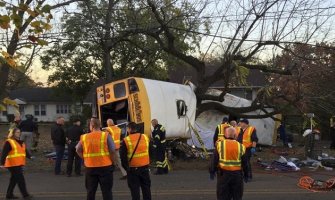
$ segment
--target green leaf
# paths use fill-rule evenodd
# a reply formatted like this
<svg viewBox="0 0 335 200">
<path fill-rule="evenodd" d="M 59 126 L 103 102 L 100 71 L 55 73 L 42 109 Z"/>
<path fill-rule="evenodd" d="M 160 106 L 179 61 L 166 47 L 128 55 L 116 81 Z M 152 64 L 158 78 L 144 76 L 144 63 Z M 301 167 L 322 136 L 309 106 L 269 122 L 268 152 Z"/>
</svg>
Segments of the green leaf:
<svg viewBox="0 0 335 200">
<path fill-rule="evenodd" d="M 28 8 L 27 11 L 27 12 L 30 16 L 34 17 L 38 16 L 38 13 L 34 11 L 32 11 L 32 10 Z"/>
<path fill-rule="evenodd" d="M 0 104 L 0 111 L 6 111 L 7 110 L 6 106 L 5 106 L 2 104 Z"/>
<path fill-rule="evenodd" d="M 14 13 L 10 16 L 12 20 L 16 27 L 21 27 L 22 23 L 22 19 L 21 18 L 17 13 Z"/>
<path fill-rule="evenodd" d="M 36 28 L 40 27 L 41 23 L 40 21 L 35 21 L 30 24 L 30 25 L 35 28 Z"/>
<path fill-rule="evenodd" d="M 6 6 L 6 2 L 0 1 L 0 7 L 5 7 Z"/>
<path fill-rule="evenodd" d="M 19 5 L 19 9 L 23 10 L 24 11 L 25 11 L 29 8 L 28 5 L 24 4 L 25 3 L 20 3 Z"/>
<path fill-rule="evenodd" d="M 43 6 L 41 10 L 42 12 L 46 13 L 50 13 L 51 7 L 51 6 L 47 4 L 48 5 Z"/>
<path fill-rule="evenodd" d="M 0 27 L 4 29 L 8 29 L 10 26 L 10 17 L 6 15 L 0 15 Z"/>
<path fill-rule="evenodd" d="M 48 45 L 48 41 L 41 39 L 37 39 L 37 43 L 42 46 L 44 46 Z"/>
</svg>

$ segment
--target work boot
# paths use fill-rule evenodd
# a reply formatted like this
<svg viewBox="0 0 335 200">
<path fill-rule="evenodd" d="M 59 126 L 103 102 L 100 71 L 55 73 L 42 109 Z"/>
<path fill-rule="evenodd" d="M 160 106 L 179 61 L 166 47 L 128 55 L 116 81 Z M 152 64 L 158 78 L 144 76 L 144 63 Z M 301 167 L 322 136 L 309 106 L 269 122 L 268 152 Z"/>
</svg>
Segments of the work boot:
<svg viewBox="0 0 335 200">
<path fill-rule="evenodd" d="M 8 196 L 6 196 L 6 199 L 19 199 L 19 197 L 12 195 Z"/>
<path fill-rule="evenodd" d="M 22 197 L 26 200 L 33 200 L 35 198 L 31 195 L 26 196 Z"/>
</svg>

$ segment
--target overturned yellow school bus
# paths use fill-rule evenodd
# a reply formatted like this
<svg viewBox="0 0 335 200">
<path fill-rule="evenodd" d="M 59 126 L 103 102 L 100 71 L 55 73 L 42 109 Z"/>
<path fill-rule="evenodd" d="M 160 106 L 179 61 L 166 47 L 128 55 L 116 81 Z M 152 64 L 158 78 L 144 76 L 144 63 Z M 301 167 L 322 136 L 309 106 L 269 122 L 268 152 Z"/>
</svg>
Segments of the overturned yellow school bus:
<svg viewBox="0 0 335 200">
<path fill-rule="evenodd" d="M 194 125 L 196 112 L 196 98 L 193 90 L 191 86 L 141 78 L 133 77 L 105 84 L 97 88 L 97 106 L 98 116 L 105 127 L 106 125 L 106 120 L 110 118 L 113 119 L 116 124 L 123 124 L 124 122 L 131 121 L 141 125 L 143 133 L 150 135 L 151 133 L 151 120 L 156 119 L 166 127 L 166 138 L 190 138 L 191 134 L 189 124 Z"/>
</svg>

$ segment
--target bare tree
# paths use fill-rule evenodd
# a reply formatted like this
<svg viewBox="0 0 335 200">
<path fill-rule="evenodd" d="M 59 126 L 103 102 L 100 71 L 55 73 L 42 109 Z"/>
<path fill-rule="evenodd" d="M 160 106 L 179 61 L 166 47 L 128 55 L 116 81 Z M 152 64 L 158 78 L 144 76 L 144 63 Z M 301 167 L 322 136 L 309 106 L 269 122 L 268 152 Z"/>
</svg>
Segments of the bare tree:
<svg viewBox="0 0 335 200">
<path fill-rule="evenodd" d="M 296 63 L 290 62 L 285 66 L 278 65 L 274 62 L 275 58 L 283 52 L 293 52 L 287 44 L 309 44 L 314 41 L 326 39 L 331 30 L 328 21 L 334 17 L 334 8 L 326 2 L 318 0 L 303 0 L 299 1 L 287 0 L 248 0 L 218 1 L 215 5 L 211 5 L 207 2 L 199 1 L 158 1 L 146 0 L 136 4 L 138 9 L 150 9 L 151 21 L 144 25 L 135 22 L 136 32 L 154 38 L 163 50 L 188 64 L 196 70 L 198 83 L 196 93 L 198 100 L 198 114 L 209 109 L 215 109 L 241 117 L 261 118 L 273 116 L 301 99 L 297 94 L 296 98 L 288 100 L 281 91 L 275 91 L 272 87 L 261 89 L 256 98 L 249 107 L 233 108 L 222 105 L 225 95 L 229 89 L 233 77 L 238 68 L 256 69 L 268 74 L 291 75 Z M 185 43 L 190 42 L 193 36 L 213 37 L 204 56 L 195 56 L 194 52 L 183 53 L 175 42 L 182 38 Z M 203 59 L 215 43 L 220 43 L 221 48 L 220 55 L 221 64 L 216 67 L 214 73 L 208 74 L 207 62 Z M 224 81 L 224 89 L 220 95 L 213 95 L 207 92 L 211 85 L 222 80 Z M 208 19 L 212 21 L 212 25 L 216 27 L 213 34 L 209 31 L 199 31 L 204 23 Z M 167 17 L 166 10 L 171 5 L 179 5 L 179 10 L 171 17 Z M 265 108 L 269 106 L 275 106 L 274 101 L 279 98 L 285 103 L 276 107 L 274 111 L 268 112 Z M 244 114 L 258 109 L 263 110 L 262 114 L 255 116 Z M 177 26 L 180 20 L 185 21 L 187 26 Z M 214 23 L 215 19 L 219 19 L 219 23 Z M 215 13 L 222 14 L 215 17 Z M 215 10 L 211 14 L 210 10 Z"/>
</svg>

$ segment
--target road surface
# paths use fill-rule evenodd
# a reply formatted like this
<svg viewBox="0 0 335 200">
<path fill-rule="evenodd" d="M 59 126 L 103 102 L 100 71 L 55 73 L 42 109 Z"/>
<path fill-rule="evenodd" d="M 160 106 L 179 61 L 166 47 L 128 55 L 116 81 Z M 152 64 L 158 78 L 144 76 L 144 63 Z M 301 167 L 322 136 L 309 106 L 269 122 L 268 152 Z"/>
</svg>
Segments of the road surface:
<svg viewBox="0 0 335 200">
<path fill-rule="evenodd" d="M 245 190 L 243 200 L 282 200 L 286 199 L 301 200 L 335 200 L 335 192 L 314 193 L 297 187 L 297 181 L 304 174 L 300 173 L 280 173 L 270 174 L 264 171 L 260 170 L 255 172 L 254 177 L 254 181 L 245 185 Z M 157 199 L 172 200 L 215 200 L 215 181 L 210 181 L 207 171 L 193 170 L 183 170 L 179 171 L 172 171 L 169 175 L 159 176 L 152 175 L 152 194 L 153 200 Z M 76 177 L 56 176 L 47 172 L 27 173 L 25 174 L 28 190 L 39 200 L 45 199 L 60 200 L 74 200 L 85 199 L 84 177 Z M 113 195 L 115 200 L 126 200 L 131 199 L 126 182 L 118 179 L 122 175 L 118 170 L 114 174 L 114 180 Z M 4 199 L 9 177 L 8 172 L 2 171 L 0 174 L 0 199 Z M 321 171 L 317 173 L 308 172 L 319 179 L 328 179 L 334 175 L 334 172 L 329 172 Z M 97 199 L 102 199 L 100 191 L 97 194 Z M 15 193 L 19 195 L 17 187 Z"/>
</svg>

